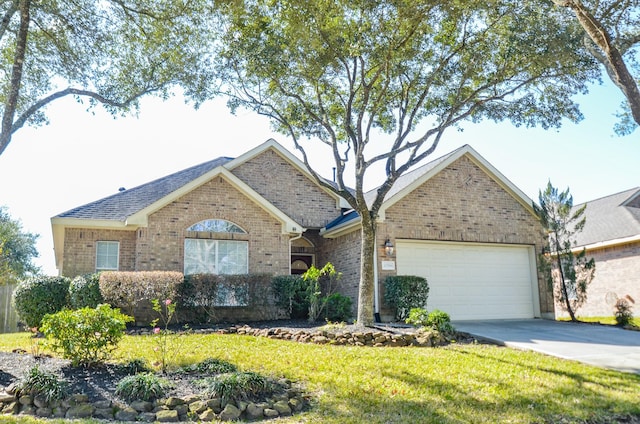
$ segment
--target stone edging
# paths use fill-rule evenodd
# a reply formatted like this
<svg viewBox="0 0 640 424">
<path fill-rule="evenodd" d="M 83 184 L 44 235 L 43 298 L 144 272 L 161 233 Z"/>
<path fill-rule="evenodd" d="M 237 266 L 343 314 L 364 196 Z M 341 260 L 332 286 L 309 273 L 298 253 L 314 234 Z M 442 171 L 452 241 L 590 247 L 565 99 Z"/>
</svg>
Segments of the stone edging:
<svg viewBox="0 0 640 424">
<path fill-rule="evenodd" d="M 412 333 L 400 333 L 371 329 L 359 331 L 339 330 L 318 330 L 312 331 L 281 328 L 255 329 L 247 325 L 239 327 L 233 327 L 218 331 L 222 333 L 232 333 L 277 339 L 290 340 L 305 343 L 361 346 L 384 347 L 395 347 L 412 346 L 429 347 L 441 345 L 448 342 L 445 336 L 438 331 L 420 329 Z"/>
<path fill-rule="evenodd" d="M 424 328 L 414 329 L 398 331 L 388 329 L 370 328 L 355 330 L 337 328 L 329 329 L 301 329 L 285 327 L 255 328 L 248 325 L 233 325 L 222 328 L 190 329 L 194 334 L 235 334 L 286 340 L 304 343 L 381 347 L 402 347 L 406 346 L 429 347 L 444 345 L 452 340 L 436 330 Z M 128 333 L 136 335 L 151 334 L 151 329 L 145 328 L 132 330 Z"/>
<path fill-rule="evenodd" d="M 302 411 L 308 404 L 301 391 L 285 380 L 280 382 L 288 387 L 284 393 L 275 395 L 267 401 L 261 402 L 240 401 L 224 405 L 220 398 L 204 399 L 197 395 L 190 395 L 184 398 L 172 397 L 152 402 L 135 401 L 125 405 L 107 400 L 89 402 L 87 395 L 79 394 L 72 395 L 61 401 L 48 401 L 28 395 L 17 396 L 15 383 L 0 391 L 0 411 L 5 414 L 29 415 L 44 418 L 59 418 L 70 419 L 93 418 L 108 420 L 154 422 L 207 421 L 219 420 L 224 421 L 246 420 L 253 421 L 288 416 Z"/>
</svg>

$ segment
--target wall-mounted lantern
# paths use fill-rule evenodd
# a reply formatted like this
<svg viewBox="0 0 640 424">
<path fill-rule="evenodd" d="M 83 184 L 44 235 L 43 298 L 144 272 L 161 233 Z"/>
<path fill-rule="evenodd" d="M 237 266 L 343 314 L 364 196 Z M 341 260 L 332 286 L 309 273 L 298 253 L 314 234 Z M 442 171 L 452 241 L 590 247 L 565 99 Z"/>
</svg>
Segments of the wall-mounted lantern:
<svg viewBox="0 0 640 424">
<path fill-rule="evenodd" d="M 386 256 L 389 257 L 393 256 L 394 250 L 394 246 L 391 241 L 387 238 L 385 241 L 384 245 L 385 253 Z"/>
</svg>

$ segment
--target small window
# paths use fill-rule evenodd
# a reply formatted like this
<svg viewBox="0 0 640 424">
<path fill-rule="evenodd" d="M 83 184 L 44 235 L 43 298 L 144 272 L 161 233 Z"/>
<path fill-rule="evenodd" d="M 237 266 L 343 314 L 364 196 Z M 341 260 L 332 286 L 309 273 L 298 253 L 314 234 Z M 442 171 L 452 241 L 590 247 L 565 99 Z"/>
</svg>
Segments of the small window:
<svg viewBox="0 0 640 424">
<path fill-rule="evenodd" d="M 209 220 L 204 220 L 197 223 L 188 228 L 187 227 L 187 231 L 200 232 L 206 232 L 229 233 L 246 233 L 245 231 L 235 224 L 229 221 L 224 220 L 220 219 L 207 219 Z"/>
<path fill-rule="evenodd" d="M 111 270 L 119 270 L 119 242 L 115 241 L 96 241 L 96 271 Z"/>
</svg>

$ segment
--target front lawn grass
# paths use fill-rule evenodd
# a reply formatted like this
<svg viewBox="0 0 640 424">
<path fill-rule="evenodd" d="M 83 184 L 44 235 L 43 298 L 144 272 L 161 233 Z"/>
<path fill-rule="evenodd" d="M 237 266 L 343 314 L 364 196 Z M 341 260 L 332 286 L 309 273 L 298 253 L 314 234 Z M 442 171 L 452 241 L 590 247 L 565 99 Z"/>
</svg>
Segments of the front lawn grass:
<svg viewBox="0 0 640 424">
<path fill-rule="evenodd" d="M 553 423 L 558 422 L 593 423 L 616 422 L 617 418 L 629 415 L 640 416 L 640 376 L 601 369 L 540 354 L 487 345 L 453 345 L 441 348 L 371 348 L 306 344 L 248 336 L 211 334 L 180 336 L 179 350 L 169 365 L 176 366 L 199 362 L 208 357 L 215 357 L 235 363 L 239 369 L 303 382 L 314 399 L 312 410 L 277 422 L 365 423 Z M 154 362 L 154 339 L 150 336 L 126 336 L 119 346 L 116 360 L 121 361 L 144 357 Z M 10 350 L 18 346 L 30 351 L 30 334 L 0 335 L 0 350 Z"/>
</svg>

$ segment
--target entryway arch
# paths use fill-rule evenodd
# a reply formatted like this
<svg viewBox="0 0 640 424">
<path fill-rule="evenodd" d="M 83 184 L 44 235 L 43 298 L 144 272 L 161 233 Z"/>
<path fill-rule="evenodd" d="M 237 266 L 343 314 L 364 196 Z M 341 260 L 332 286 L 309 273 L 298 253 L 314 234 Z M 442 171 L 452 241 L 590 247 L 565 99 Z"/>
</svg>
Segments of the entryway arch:
<svg viewBox="0 0 640 424">
<path fill-rule="evenodd" d="M 292 275 L 300 275 L 307 271 L 315 261 L 315 247 L 312 242 L 305 238 L 303 237 L 291 241 L 291 256 L 290 261 L 291 267 L 290 267 Z"/>
</svg>

